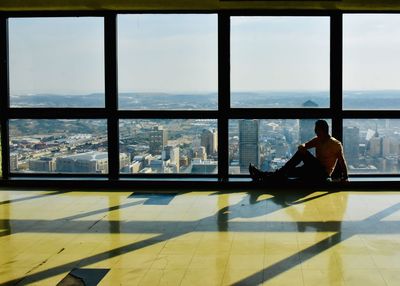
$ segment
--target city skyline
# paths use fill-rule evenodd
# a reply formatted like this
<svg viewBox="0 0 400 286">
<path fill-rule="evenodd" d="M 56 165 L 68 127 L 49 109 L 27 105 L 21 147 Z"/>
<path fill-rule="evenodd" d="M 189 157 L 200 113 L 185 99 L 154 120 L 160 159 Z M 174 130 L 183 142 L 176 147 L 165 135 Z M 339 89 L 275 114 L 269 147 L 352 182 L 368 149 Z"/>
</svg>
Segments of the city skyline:
<svg viewBox="0 0 400 286">
<path fill-rule="evenodd" d="M 216 174 L 218 163 L 218 137 L 216 120 L 167 120 L 141 119 L 143 120 L 120 120 L 120 173 L 127 173 Z M 10 122 L 10 166 L 12 172 L 45 172 L 68 173 L 72 172 L 108 173 L 108 164 L 106 126 L 104 120 L 21 120 L 15 119 Z M 249 162 L 258 165 L 263 171 L 273 171 L 280 167 L 297 151 L 297 145 L 314 137 L 312 129 L 315 119 L 263 119 L 259 120 L 229 120 L 229 174 L 246 174 Z M 346 119 L 343 124 L 343 140 L 345 156 L 347 160 L 350 174 L 365 173 L 397 173 L 400 169 L 400 120 L 392 119 L 372 119 L 368 120 Z M 258 122 L 254 128 L 248 127 L 245 122 Z M 29 132 L 23 130 L 24 125 Z M 67 167 L 61 167 L 63 163 Z"/>
</svg>

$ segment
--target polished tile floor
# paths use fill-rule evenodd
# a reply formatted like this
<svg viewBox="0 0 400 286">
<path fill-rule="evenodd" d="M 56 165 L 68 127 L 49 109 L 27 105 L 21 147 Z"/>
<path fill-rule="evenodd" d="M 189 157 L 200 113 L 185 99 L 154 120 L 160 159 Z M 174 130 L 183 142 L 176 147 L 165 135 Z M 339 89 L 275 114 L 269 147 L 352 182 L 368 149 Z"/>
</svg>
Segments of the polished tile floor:
<svg viewBox="0 0 400 286">
<path fill-rule="evenodd" d="M 328 192 L 324 191 L 268 194 L 251 192 L 189 192 L 164 195 L 139 193 L 130 191 L 82 192 L 59 190 L 15 190 L 2 188 L 0 192 L 0 285 L 58 285 L 72 271 L 90 271 L 94 276 L 98 272 L 103 273 L 97 285 L 295 285 L 400 285 L 400 192 Z"/>
</svg>

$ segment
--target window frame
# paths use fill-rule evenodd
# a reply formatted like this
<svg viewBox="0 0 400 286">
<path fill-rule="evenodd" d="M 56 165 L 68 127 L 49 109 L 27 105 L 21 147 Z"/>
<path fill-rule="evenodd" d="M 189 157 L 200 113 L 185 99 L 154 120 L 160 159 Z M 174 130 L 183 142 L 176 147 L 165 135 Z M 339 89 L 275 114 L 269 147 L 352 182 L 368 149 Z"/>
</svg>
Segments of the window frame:
<svg viewBox="0 0 400 286">
<path fill-rule="evenodd" d="M 11 181 L 14 177 L 18 179 L 65 178 L 85 178 L 89 180 L 104 179 L 111 182 L 122 180 L 167 180 L 171 179 L 204 180 L 210 179 L 223 183 L 228 182 L 230 178 L 243 177 L 247 175 L 229 175 L 228 123 L 230 119 L 302 119 L 327 118 L 332 120 L 332 135 L 342 141 L 343 119 L 370 118 L 380 118 L 400 119 L 400 110 L 343 110 L 343 14 L 381 14 L 386 13 L 391 14 L 400 13 L 396 10 L 387 11 L 349 10 L 344 12 L 337 10 L 209 10 L 174 10 L 168 11 L 152 10 L 138 11 L 67 11 L 4 12 L 0 14 L 0 115 L 3 181 Z M 218 35 L 218 109 L 212 110 L 118 110 L 117 16 L 121 14 L 216 14 L 218 19 L 217 29 Z M 326 108 L 282 108 L 278 109 L 266 108 L 232 108 L 230 100 L 230 20 L 231 16 L 300 16 L 315 17 L 326 16 L 330 18 L 330 106 Z M 14 108 L 10 107 L 8 63 L 8 19 L 22 17 L 102 17 L 104 21 L 104 48 L 105 106 L 93 108 L 48 108 L 44 114 L 44 108 Z M 180 119 L 216 119 L 218 123 L 218 174 L 120 174 L 119 169 L 119 120 L 128 119 L 145 119 L 143 118 Z M 27 174 L 10 172 L 9 165 L 9 128 L 8 124 L 10 119 L 106 119 L 107 123 L 109 167 L 109 174 L 103 174 Z M 359 174 L 351 176 L 380 177 L 400 177 L 400 174 Z"/>
</svg>

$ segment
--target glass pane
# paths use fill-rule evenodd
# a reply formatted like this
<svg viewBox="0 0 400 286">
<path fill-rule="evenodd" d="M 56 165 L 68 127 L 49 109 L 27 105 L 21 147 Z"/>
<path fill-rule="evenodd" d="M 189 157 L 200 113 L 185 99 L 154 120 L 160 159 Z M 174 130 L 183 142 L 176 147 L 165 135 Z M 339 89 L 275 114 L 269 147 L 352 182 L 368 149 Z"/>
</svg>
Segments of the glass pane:
<svg viewBox="0 0 400 286">
<path fill-rule="evenodd" d="M 106 120 L 101 119 L 79 120 L 75 120 L 15 119 L 10 121 L 9 125 L 10 135 L 10 172 L 38 173 L 108 173 L 108 154 L 107 129 Z"/>
<path fill-rule="evenodd" d="M 105 103 L 104 94 L 104 27 L 102 18 L 77 18 L 17 18 L 9 20 L 10 94 L 11 107 L 104 107 Z"/>
<path fill-rule="evenodd" d="M 349 169 L 349 173 L 357 174 L 364 173 L 399 173 L 400 121 L 399 119 L 345 119 L 343 125 L 343 134 L 344 150 Z"/>
<path fill-rule="evenodd" d="M 217 15 L 159 15 L 118 15 L 118 61 L 119 93 L 119 109 L 217 109 L 218 72 L 217 23 Z"/>
<path fill-rule="evenodd" d="M 249 107 L 281 108 L 316 107 L 329 107 L 330 73 L 330 26 L 329 17 L 231 17 L 231 103 L 232 107 L 244 108 Z"/>
<path fill-rule="evenodd" d="M 314 129 L 315 119 L 290 119 L 246 120 L 243 119 L 239 120 L 229 120 L 229 174 L 248 174 L 248 170 L 249 162 L 264 171 L 273 171 L 283 166 L 297 150 L 299 144 L 304 143 L 315 137 Z M 331 127 L 331 120 L 327 120 L 328 123 Z"/>
<path fill-rule="evenodd" d="M 120 120 L 119 126 L 120 130 L 120 153 L 129 159 L 121 165 L 120 173 L 138 173 L 142 174 L 163 173 L 206 174 L 217 174 L 218 170 L 218 143 L 217 120 L 213 119 L 153 119 L 149 120 L 145 119 L 127 120 Z"/>
<path fill-rule="evenodd" d="M 390 14 L 351 14 L 349 15 L 344 15 L 343 24 L 343 84 L 344 92 L 343 105 L 345 109 L 400 109 L 400 82 L 398 78 L 398 68 L 400 65 L 400 15 Z"/>
</svg>

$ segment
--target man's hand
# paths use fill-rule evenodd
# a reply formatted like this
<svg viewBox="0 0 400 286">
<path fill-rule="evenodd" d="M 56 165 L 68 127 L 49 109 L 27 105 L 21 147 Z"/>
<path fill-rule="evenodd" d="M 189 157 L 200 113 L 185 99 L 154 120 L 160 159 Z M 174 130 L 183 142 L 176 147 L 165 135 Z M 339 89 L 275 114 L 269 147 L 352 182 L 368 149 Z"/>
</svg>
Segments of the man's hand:
<svg viewBox="0 0 400 286">
<path fill-rule="evenodd" d="M 302 153 L 306 152 L 307 149 L 306 148 L 304 144 L 302 144 L 298 146 L 298 151 Z"/>
</svg>

